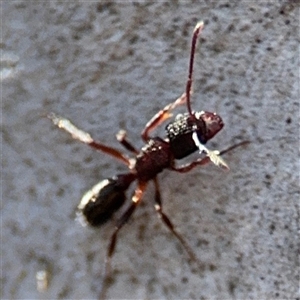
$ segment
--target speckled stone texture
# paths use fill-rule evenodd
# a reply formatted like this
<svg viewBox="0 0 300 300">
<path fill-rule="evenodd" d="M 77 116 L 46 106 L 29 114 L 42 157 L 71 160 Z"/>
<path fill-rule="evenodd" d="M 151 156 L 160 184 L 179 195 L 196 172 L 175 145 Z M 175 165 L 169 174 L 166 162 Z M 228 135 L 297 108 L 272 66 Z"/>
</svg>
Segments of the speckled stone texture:
<svg viewBox="0 0 300 300">
<path fill-rule="evenodd" d="M 252 144 L 225 155 L 231 171 L 226 173 L 212 165 L 182 175 L 166 171 L 159 175 L 165 211 L 188 241 L 205 267 L 201 270 L 188 262 L 186 253 L 157 217 L 153 208 L 154 189 L 151 183 L 142 204 L 121 232 L 112 266 L 113 280 L 106 297 L 115 299 L 299 299 L 299 236 L 296 229 L 299 218 L 299 48 L 299 1 L 165 1 L 131 3 L 127 1 L 97 3 L 86 1 L 1 1 L 1 98 L 3 123 L 2 132 L 2 194 L 1 213 L 2 299 L 96 299 L 99 292 L 103 262 L 113 223 L 96 230 L 82 227 L 74 219 L 76 207 L 83 193 L 100 180 L 125 171 L 124 166 L 76 141 L 55 127 L 43 115 L 52 111 L 66 117 L 104 143 L 120 148 L 114 136 L 120 128 L 126 129 L 130 140 L 139 148 L 143 145 L 139 135 L 146 122 L 161 108 L 181 95 L 185 88 L 192 31 L 197 21 L 203 19 L 206 24 L 197 48 L 194 79 L 193 109 L 215 111 L 222 116 L 226 126 L 207 146 L 212 149 L 222 149 L 242 140 L 251 140 Z M 37 292 L 35 275 L 41 269 L 49 273 L 48 290 Z M 164 125 L 157 133 L 164 136 Z"/>
</svg>

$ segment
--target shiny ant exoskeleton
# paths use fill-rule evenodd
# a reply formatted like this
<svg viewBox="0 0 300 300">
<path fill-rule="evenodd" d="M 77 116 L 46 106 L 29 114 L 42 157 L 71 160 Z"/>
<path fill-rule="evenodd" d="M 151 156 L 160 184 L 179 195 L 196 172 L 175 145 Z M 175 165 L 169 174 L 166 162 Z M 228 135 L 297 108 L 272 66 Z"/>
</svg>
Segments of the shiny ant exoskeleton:
<svg viewBox="0 0 300 300">
<path fill-rule="evenodd" d="M 197 166 L 204 165 L 211 161 L 217 166 L 228 169 L 227 165 L 220 156 L 237 147 L 248 143 L 243 142 L 221 151 L 211 151 L 203 145 L 218 133 L 224 125 L 221 117 L 214 113 L 208 112 L 192 112 L 190 100 L 195 49 L 198 36 L 205 24 L 201 21 L 195 26 L 192 39 L 188 77 L 185 93 L 174 102 L 168 105 L 156 114 L 146 125 L 140 136 L 146 144 L 139 151 L 127 140 L 126 132 L 121 130 L 117 135 L 117 140 L 128 150 L 134 154 L 134 158 L 129 158 L 118 150 L 96 141 L 87 133 L 77 128 L 68 120 L 51 113 L 48 116 L 54 124 L 68 132 L 76 139 L 119 160 L 129 168 L 128 173 L 117 175 L 111 178 L 102 180 L 83 196 L 78 207 L 78 216 L 86 223 L 92 226 L 99 226 L 110 220 L 112 216 L 124 203 L 126 199 L 125 192 L 133 181 L 137 180 L 137 187 L 132 197 L 131 203 L 117 221 L 107 249 L 105 265 L 104 283 L 108 276 L 110 262 L 116 246 L 117 236 L 120 230 L 129 219 L 140 202 L 149 181 L 153 180 L 155 188 L 155 209 L 163 222 L 182 244 L 191 258 L 197 261 L 195 254 L 183 237 L 177 232 L 169 218 L 163 211 L 157 175 L 165 169 L 169 169 L 176 172 L 185 173 Z M 183 104 L 187 105 L 187 113 L 177 115 L 174 120 L 166 126 L 166 138 L 150 137 L 150 132 L 172 116 L 170 111 Z M 183 158 L 198 150 L 203 156 L 185 166 L 175 166 L 175 160 Z"/>
</svg>

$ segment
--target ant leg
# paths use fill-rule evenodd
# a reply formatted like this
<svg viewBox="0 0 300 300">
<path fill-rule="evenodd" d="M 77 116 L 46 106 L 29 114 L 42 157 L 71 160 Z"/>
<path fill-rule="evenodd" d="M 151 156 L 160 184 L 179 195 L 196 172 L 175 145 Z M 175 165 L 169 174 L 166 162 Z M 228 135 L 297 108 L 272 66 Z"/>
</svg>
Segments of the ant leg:
<svg viewBox="0 0 300 300">
<path fill-rule="evenodd" d="M 117 237 L 120 230 L 127 222 L 135 210 L 135 209 L 140 202 L 142 198 L 142 196 L 146 188 L 147 184 L 146 182 L 139 182 L 137 187 L 132 198 L 132 200 L 131 204 L 123 214 L 117 222 L 115 229 L 111 237 L 110 242 L 108 246 L 105 261 L 104 273 L 102 285 L 100 294 L 99 299 L 103 299 L 105 298 L 106 290 L 109 278 L 110 272 L 111 260 L 114 253 L 117 241 Z"/>
<path fill-rule="evenodd" d="M 204 157 L 185 165 L 177 167 L 172 165 L 170 169 L 177 172 L 184 173 L 188 172 L 198 165 L 202 166 L 208 163 L 212 160 L 211 157 L 207 156 Z M 221 151 L 217 151 L 219 152 L 214 154 L 218 156 L 219 156 L 229 152 L 238 147 L 246 145 L 250 143 L 250 141 L 243 141 L 228 148 Z M 212 152 L 214 151 L 209 151 Z"/>
<path fill-rule="evenodd" d="M 203 157 L 205 158 L 197 159 L 197 160 L 192 162 L 178 167 L 174 166 L 172 166 L 169 168 L 173 171 L 175 171 L 181 173 L 185 173 L 190 171 L 197 166 L 202 166 L 210 162 L 210 160 L 208 156 Z"/>
<path fill-rule="evenodd" d="M 163 212 L 162 208 L 162 204 L 161 195 L 157 178 L 156 176 L 153 180 L 155 185 L 155 209 L 163 222 L 172 233 L 179 241 L 182 245 L 188 254 L 191 260 L 195 261 L 198 265 L 198 266 L 202 267 L 203 266 L 199 260 L 198 259 L 194 252 L 187 242 L 175 229 L 173 224 L 167 215 Z"/>
<path fill-rule="evenodd" d="M 143 140 L 146 142 L 148 141 L 150 132 L 152 131 L 162 123 L 173 115 L 169 112 L 177 107 L 177 106 L 182 105 L 186 103 L 186 93 L 183 93 L 177 100 L 172 103 L 171 103 L 166 106 L 151 118 L 149 122 L 146 125 L 141 134 Z"/>
<path fill-rule="evenodd" d="M 226 170 L 229 170 L 229 166 L 227 164 L 220 155 L 220 151 L 216 150 L 210 150 L 203 145 L 200 141 L 196 132 L 193 132 L 192 137 L 193 140 L 195 144 L 198 148 L 199 149 L 199 153 L 205 153 L 206 155 L 210 160 L 212 162 L 217 166 Z"/>
<path fill-rule="evenodd" d="M 99 142 L 94 141 L 90 134 L 81 130 L 72 124 L 69 120 L 62 117 L 58 116 L 53 113 L 51 113 L 47 115 L 47 116 L 54 124 L 60 128 L 64 129 L 67 132 L 71 134 L 73 138 L 78 140 L 88 145 L 93 148 L 101 151 L 121 161 L 128 166 L 130 166 L 130 160 L 126 156 L 116 149 L 107 146 Z"/>
<path fill-rule="evenodd" d="M 117 139 L 121 144 L 124 147 L 129 151 L 135 154 L 138 154 L 139 152 L 127 139 L 127 134 L 125 130 L 121 130 L 117 133 L 116 137 Z"/>
</svg>

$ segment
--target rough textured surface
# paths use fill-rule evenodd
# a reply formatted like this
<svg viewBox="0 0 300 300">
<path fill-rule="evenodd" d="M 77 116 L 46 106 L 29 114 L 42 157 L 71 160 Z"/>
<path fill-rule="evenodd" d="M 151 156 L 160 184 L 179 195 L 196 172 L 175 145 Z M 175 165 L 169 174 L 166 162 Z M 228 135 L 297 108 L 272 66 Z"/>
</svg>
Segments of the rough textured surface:
<svg viewBox="0 0 300 300">
<path fill-rule="evenodd" d="M 111 223 L 98 230 L 83 228 L 74 220 L 74 211 L 83 192 L 101 179 L 125 170 L 117 162 L 73 140 L 41 116 L 47 112 L 53 111 L 66 117 L 104 143 L 119 147 L 114 136 L 120 128 L 127 129 L 130 140 L 138 146 L 142 146 L 139 134 L 145 124 L 158 110 L 181 94 L 185 87 L 191 34 L 196 21 L 204 19 L 205 27 L 197 50 L 193 102 L 193 109 L 216 111 L 223 117 L 226 126 L 208 146 L 221 149 L 241 140 L 252 140 L 253 144 L 225 155 L 232 172 L 227 173 L 210 166 L 182 175 L 165 172 L 160 177 L 165 210 L 205 264 L 201 271 L 188 263 L 186 254 L 157 218 L 152 207 L 153 187 L 149 186 L 142 205 L 121 233 L 113 263 L 114 280 L 107 296 L 114 299 L 299 299 L 299 236 L 297 232 L 299 217 L 299 127 L 299 1 L 216 1 L 209 3 L 186 2 L 137 4 L 41 1 L 1 1 L 2 38 L 1 53 L 3 127 L 2 132 L 2 169 L 3 173 L 1 249 L 2 261 L 2 299 L 89 299 L 97 297 L 106 248 L 113 227 Z M 37 292 L 35 275 L 40 269 L 49 272 L 49 288 L 43 292 Z"/>
</svg>

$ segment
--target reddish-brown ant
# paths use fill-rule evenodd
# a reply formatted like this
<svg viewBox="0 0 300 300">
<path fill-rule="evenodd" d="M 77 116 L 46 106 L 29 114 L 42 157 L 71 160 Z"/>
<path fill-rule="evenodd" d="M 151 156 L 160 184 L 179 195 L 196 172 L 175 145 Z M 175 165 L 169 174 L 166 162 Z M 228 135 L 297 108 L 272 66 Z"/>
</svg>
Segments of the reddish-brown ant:
<svg viewBox="0 0 300 300">
<path fill-rule="evenodd" d="M 174 102 L 166 106 L 153 117 L 146 125 L 141 135 L 145 145 L 139 151 L 126 139 L 126 132 L 121 130 L 117 135 L 117 140 L 128 150 L 134 154 L 134 158 L 129 158 L 118 150 L 96 141 L 87 133 L 77 128 L 68 120 L 51 113 L 48 116 L 54 124 L 71 134 L 73 138 L 78 140 L 117 159 L 126 165 L 129 169 L 128 173 L 115 175 L 114 177 L 101 181 L 84 194 L 78 206 L 78 216 L 87 224 L 94 226 L 99 226 L 110 220 L 112 216 L 124 203 L 126 199 L 125 192 L 133 181 L 137 180 L 137 186 L 128 207 L 117 221 L 107 249 L 105 264 L 104 283 L 108 277 L 110 262 L 115 250 L 118 233 L 131 216 L 140 202 L 149 181 L 153 181 L 155 188 L 155 209 L 165 225 L 177 238 L 192 259 L 197 261 L 195 254 L 183 237 L 177 232 L 169 218 L 163 211 L 157 175 L 165 169 L 169 169 L 176 172 L 185 173 L 197 166 L 205 165 L 211 161 L 217 166 L 228 169 L 227 165 L 220 156 L 239 146 L 246 144 L 248 142 L 243 142 L 221 151 L 210 151 L 203 145 L 218 133 L 224 125 L 221 117 L 214 113 L 204 111 L 200 112 L 192 112 L 190 99 L 195 49 L 198 36 L 203 29 L 204 23 L 199 21 L 194 30 L 192 40 L 188 77 L 185 93 Z M 156 137 L 150 137 L 150 132 L 173 115 L 169 112 L 183 103 L 187 105 L 187 113 L 177 115 L 174 120 L 166 126 L 166 138 Z M 175 166 L 175 160 L 183 158 L 198 150 L 203 156 L 190 163 L 182 166 Z M 104 288 L 102 285 L 102 293 Z"/>
</svg>

